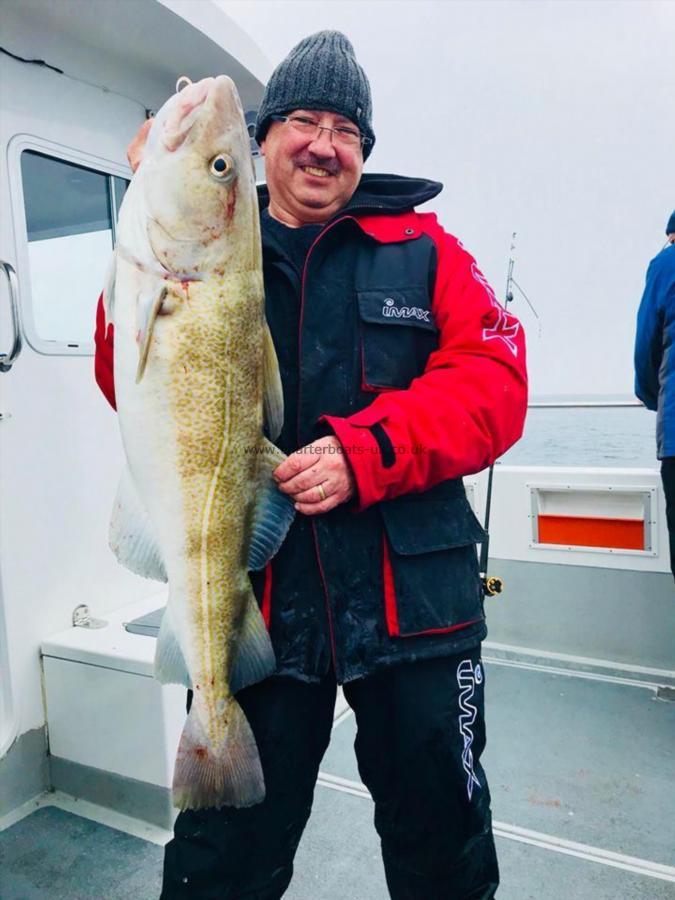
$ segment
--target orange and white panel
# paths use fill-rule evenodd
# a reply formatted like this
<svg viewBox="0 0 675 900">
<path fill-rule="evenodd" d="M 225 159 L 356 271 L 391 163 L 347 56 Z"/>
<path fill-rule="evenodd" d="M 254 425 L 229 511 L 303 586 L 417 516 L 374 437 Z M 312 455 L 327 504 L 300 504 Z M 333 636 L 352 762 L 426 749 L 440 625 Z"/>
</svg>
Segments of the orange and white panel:
<svg viewBox="0 0 675 900">
<path fill-rule="evenodd" d="M 652 520 L 652 493 L 639 488 L 629 488 L 565 486 L 532 486 L 531 490 L 532 530 L 533 546 L 541 548 L 546 547 L 592 549 L 649 553 L 653 551 Z"/>
</svg>

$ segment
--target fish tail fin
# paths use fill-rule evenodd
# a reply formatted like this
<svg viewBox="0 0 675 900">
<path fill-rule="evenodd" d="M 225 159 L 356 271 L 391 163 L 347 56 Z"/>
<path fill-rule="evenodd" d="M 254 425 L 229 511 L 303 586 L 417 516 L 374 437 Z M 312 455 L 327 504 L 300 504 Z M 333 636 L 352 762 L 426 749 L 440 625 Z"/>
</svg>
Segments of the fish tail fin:
<svg viewBox="0 0 675 900">
<path fill-rule="evenodd" d="M 252 730 L 241 707 L 235 699 L 231 697 L 224 714 L 228 720 L 223 742 L 217 748 L 212 745 L 200 720 L 198 705 L 193 703 L 180 740 L 175 766 L 173 784 L 173 805 L 181 810 L 228 806 L 240 808 L 254 805 L 265 799 L 265 784 L 258 750 Z"/>
</svg>

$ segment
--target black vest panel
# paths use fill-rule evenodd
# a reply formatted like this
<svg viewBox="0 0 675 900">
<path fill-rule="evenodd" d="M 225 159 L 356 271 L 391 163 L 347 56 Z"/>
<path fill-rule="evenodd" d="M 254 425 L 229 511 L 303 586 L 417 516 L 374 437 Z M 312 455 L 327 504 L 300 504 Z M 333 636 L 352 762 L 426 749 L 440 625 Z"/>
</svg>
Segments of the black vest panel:
<svg viewBox="0 0 675 900">
<path fill-rule="evenodd" d="M 271 633 L 281 673 L 309 680 L 319 679 L 333 662 L 339 682 L 351 680 L 393 663 L 456 653 L 479 643 L 486 634 L 475 544 L 485 536 L 467 501 L 461 479 L 450 480 L 423 493 L 382 502 L 356 515 L 346 504 L 320 517 L 298 516 L 272 565 Z M 285 418 L 278 444 L 287 454 L 329 433 L 317 420 L 323 415 L 348 416 L 368 406 L 381 390 L 405 388 L 423 372 L 429 355 L 439 344 L 431 309 L 436 263 L 434 242 L 426 236 L 384 245 L 367 236 L 351 218 L 327 226 L 306 259 L 304 281 L 292 265 L 269 246 L 265 250 L 266 312 L 278 356 L 284 390 Z M 400 636 L 391 635 L 385 612 L 383 574 L 383 541 L 386 537 L 393 574 Z M 263 579 L 253 578 L 259 597 Z"/>
</svg>

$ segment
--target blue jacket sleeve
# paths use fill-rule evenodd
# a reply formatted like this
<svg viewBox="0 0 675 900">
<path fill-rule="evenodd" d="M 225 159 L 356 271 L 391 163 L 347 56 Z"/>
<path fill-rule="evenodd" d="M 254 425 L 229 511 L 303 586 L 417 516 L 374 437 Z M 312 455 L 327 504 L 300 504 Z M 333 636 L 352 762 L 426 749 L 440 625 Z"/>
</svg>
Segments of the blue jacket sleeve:
<svg viewBox="0 0 675 900">
<path fill-rule="evenodd" d="M 664 309 L 663 302 L 665 298 L 659 294 L 662 287 L 661 268 L 658 257 L 651 262 L 647 272 L 646 284 L 638 312 L 634 358 L 635 372 L 635 393 L 648 409 L 656 411 L 659 391 L 659 369 L 661 364 L 663 349 Z"/>
</svg>

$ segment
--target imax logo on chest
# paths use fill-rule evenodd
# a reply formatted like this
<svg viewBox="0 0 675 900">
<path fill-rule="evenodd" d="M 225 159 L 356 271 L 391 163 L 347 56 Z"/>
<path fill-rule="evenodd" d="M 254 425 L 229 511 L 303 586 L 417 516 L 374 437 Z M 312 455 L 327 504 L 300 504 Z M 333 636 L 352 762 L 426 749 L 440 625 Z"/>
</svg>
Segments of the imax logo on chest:
<svg viewBox="0 0 675 900">
<path fill-rule="evenodd" d="M 429 310 L 425 310 L 418 307 L 411 307 L 407 306 L 397 307 L 393 298 L 386 298 L 382 310 L 383 316 L 404 319 L 414 318 L 421 321 L 431 322 Z"/>
</svg>

